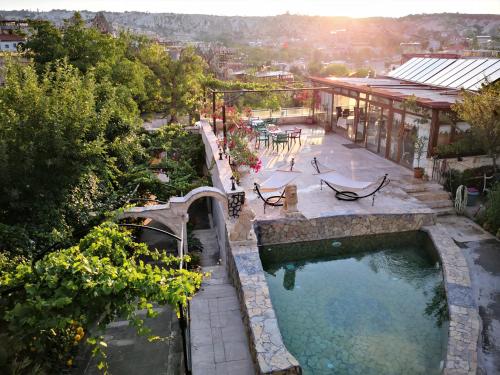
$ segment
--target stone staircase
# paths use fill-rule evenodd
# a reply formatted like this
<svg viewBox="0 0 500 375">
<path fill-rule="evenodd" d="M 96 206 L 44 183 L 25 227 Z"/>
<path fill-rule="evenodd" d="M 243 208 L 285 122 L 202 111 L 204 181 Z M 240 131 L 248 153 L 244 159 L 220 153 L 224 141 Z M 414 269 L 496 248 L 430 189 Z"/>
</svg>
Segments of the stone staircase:
<svg viewBox="0 0 500 375">
<path fill-rule="evenodd" d="M 417 199 L 429 207 L 433 209 L 438 216 L 451 215 L 455 215 L 454 205 L 448 192 L 444 190 L 442 186 L 434 182 L 428 181 L 424 181 L 412 178 L 409 178 L 405 180 L 399 181 L 402 189 L 409 195 Z"/>
</svg>

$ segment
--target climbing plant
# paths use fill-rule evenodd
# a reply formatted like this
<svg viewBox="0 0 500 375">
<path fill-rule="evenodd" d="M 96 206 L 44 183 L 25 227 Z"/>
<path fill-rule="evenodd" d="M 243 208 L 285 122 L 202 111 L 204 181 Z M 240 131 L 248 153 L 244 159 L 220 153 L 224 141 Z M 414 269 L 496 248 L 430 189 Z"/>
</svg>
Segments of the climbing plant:
<svg viewBox="0 0 500 375">
<path fill-rule="evenodd" d="M 169 304 L 175 309 L 185 305 L 200 285 L 202 274 L 178 268 L 179 259 L 156 251 L 149 250 L 145 244 L 134 242 L 129 232 L 120 228 L 113 222 L 105 222 L 95 228 L 74 246 L 49 253 L 41 259 L 33 261 L 20 257 L 9 258 L 0 253 L 0 291 L 2 295 L 0 306 L 0 374 L 29 373 L 50 374 L 59 373 L 64 366 L 71 367 L 78 347 L 84 344 L 92 345 L 94 355 L 101 355 L 99 368 L 106 372 L 105 351 L 106 343 L 100 335 L 107 324 L 119 317 L 127 319 L 139 334 L 147 335 L 151 333 L 137 312 L 146 308 L 148 317 L 157 316 L 152 304 Z M 152 341 L 158 337 L 148 336 Z"/>
</svg>

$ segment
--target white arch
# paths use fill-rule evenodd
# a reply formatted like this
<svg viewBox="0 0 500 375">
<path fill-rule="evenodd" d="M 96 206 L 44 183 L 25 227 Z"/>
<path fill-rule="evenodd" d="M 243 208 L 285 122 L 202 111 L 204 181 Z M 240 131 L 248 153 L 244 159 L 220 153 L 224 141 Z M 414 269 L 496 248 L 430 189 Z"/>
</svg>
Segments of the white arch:
<svg viewBox="0 0 500 375">
<path fill-rule="evenodd" d="M 228 199 L 225 193 L 216 188 L 208 186 L 203 186 L 192 190 L 183 197 L 171 197 L 166 204 L 145 206 L 143 207 L 134 207 L 127 209 L 118 216 L 121 218 L 129 217 L 142 218 L 149 218 L 158 222 L 170 228 L 176 236 L 181 237 L 183 232 L 187 234 L 186 227 L 188 220 L 188 210 L 191 204 L 199 198 L 208 197 L 214 198 L 223 203 L 225 220 L 229 218 L 228 209 Z M 187 241 L 184 241 L 185 249 L 187 252 Z"/>
</svg>

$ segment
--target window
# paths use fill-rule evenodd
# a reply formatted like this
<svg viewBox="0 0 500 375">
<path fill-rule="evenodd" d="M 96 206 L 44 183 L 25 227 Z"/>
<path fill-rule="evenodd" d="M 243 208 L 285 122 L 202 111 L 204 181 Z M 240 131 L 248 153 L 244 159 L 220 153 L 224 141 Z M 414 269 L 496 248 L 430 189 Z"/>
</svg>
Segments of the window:
<svg viewBox="0 0 500 375">
<path fill-rule="evenodd" d="M 10 45 L 9 44 L 5 44 L 5 48 L 8 49 L 10 48 Z"/>
</svg>

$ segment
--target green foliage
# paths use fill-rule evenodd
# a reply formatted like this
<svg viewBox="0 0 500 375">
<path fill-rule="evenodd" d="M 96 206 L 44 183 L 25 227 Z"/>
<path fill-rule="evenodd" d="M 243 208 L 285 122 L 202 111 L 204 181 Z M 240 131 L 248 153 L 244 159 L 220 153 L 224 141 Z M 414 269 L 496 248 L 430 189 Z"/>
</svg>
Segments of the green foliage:
<svg viewBox="0 0 500 375">
<path fill-rule="evenodd" d="M 203 66 L 192 50 L 185 51 L 180 62 L 173 62 L 165 51 L 143 38 L 124 33 L 115 38 L 86 27 L 77 13 L 65 26 L 63 33 L 45 21 L 32 22 L 33 31 L 26 46 L 34 64 L 9 63 L 5 68 L 5 85 L 0 88 L 0 245 L 0 373 L 59 373 L 65 362 L 69 367 L 83 337 L 94 346 L 94 354 L 102 353 L 105 343 L 98 337 L 89 337 L 88 330 L 95 325 L 100 329 L 118 316 L 125 317 L 142 333 L 148 333 L 135 311 L 144 308 L 153 316 L 152 303 L 184 305 L 199 285 L 201 275 L 177 269 L 178 260 L 147 250 L 146 245 L 134 243 L 129 234 L 106 220 L 108 214 L 122 207 L 130 196 L 148 198 L 155 194 L 162 201 L 208 183 L 203 176 L 203 145 L 199 136 L 185 132 L 179 125 L 171 125 L 153 134 L 142 131 L 140 112 L 161 110 L 173 119 L 180 114 L 190 114 L 197 108 L 203 81 Z M 168 184 L 162 183 L 148 167 L 157 150 L 165 151 L 158 165 L 166 170 L 171 178 Z M 157 54 L 146 58 L 148 50 Z M 155 267 L 147 263 L 151 259 L 155 261 Z"/>
<path fill-rule="evenodd" d="M 20 258 L 8 258 L 0 254 L 0 285 L 3 295 L 0 311 L 1 338 L 4 362 L 0 364 L 3 373 L 21 369 L 23 373 L 32 373 L 35 369 L 44 374 L 56 373 L 67 361 L 72 359 L 78 346 L 83 342 L 96 346 L 106 346 L 96 334 L 86 340 L 89 335 L 89 329 L 95 325 L 98 331 L 118 317 L 128 319 L 138 332 L 147 336 L 150 332 L 136 311 L 146 308 L 148 317 L 157 316 L 152 304 L 169 304 L 175 307 L 184 306 L 200 285 L 202 274 L 178 269 L 179 259 L 149 250 L 145 244 L 135 243 L 127 231 L 121 230 L 116 224 L 105 222 L 94 229 L 74 246 L 47 254 L 44 258 L 32 263 Z M 154 265 L 148 263 L 147 259 L 155 261 Z"/>
<path fill-rule="evenodd" d="M 500 82 L 492 83 L 481 89 L 479 93 L 474 93 L 463 90 L 460 95 L 462 99 L 453 106 L 453 110 L 456 111 L 459 117 L 471 125 L 472 134 L 477 143 L 481 144 L 491 158 L 495 171 L 496 169 L 496 158 L 500 151 Z"/>
<path fill-rule="evenodd" d="M 484 222 L 483 224 L 485 228 L 494 234 L 498 237 L 500 237 L 500 183 L 497 183 L 489 192 L 487 198 L 486 210 L 483 218 Z"/>
<path fill-rule="evenodd" d="M 438 145 L 435 150 L 436 155 L 441 158 L 452 157 L 466 156 L 481 155 L 485 153 L 485 152 L 482 146 L 476 142 L 474 138 L 470 132 L 465 132 L 464 136 L 459 140 L 453 143 L 449 144 Z"/>
<path fill-rule="evenodd" d="M 344 77 L 349 76 L 350 71 L 349 70 L 346 65 L 340 64 L 330 64 L 321 69 L 321 73 L 320 71 L 321 76 L 327 76 Z"/>
<path fill-rule="evenodd" d="M 420 168 L 420 161 L 422 157 L 426 150 L 428 139 L 428 137 L 422 136 L 424 137 L 420 137 L 416 136 L 414 140 L 414 153 L 415 157 L 417 160 L 417 168 Z"/>
</svg>

